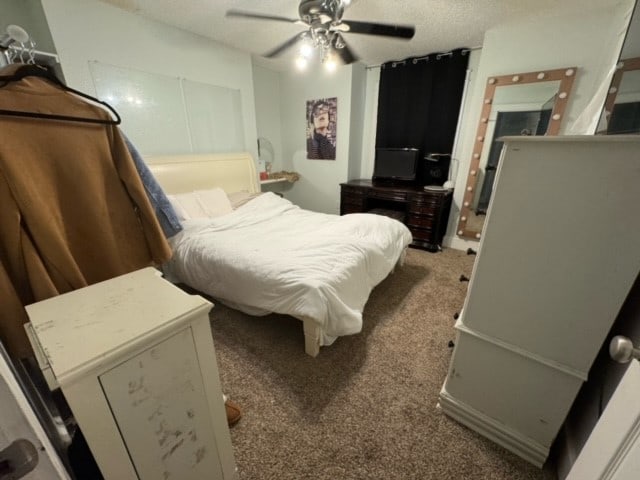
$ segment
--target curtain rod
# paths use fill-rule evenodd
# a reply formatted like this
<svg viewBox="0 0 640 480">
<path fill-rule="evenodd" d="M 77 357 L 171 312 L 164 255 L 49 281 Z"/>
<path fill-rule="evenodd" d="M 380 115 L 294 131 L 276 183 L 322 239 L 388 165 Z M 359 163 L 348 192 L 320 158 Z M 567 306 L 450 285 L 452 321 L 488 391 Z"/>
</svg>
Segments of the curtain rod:
<svg viewBox="0 0 640 480">
<path fill-rule="evenodd" d="M 453 50 L 448 52 L 440 53 L 432 53 L 428 55 L 413 58 L 411 63 L 416 64 L 420 60 L 428 59 L 430 56 L 435 55 L 437 60 L 443 57 L 453 55 Z M 482 46 L 475 46 L 477 47 L 462 48 L 462 54 L 465 55 L 469 52 L 482 49 Z M 391 63 L 394 68 L 397 65 L 402 65 L 406 64 L 407 60 L 388 61 L 384 63 Z M 376 65 L 369 65 L 364 68 L 367 69 L 381 68 L 384 64 L 378 64 Z"/>
</svg>

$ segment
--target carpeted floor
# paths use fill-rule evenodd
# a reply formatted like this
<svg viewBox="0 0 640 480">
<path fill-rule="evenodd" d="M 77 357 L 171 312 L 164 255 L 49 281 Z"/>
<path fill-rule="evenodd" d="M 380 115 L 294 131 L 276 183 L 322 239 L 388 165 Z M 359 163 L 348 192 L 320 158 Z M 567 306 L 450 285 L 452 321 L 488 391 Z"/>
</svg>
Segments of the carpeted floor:
<svg viewBox="0 0 640 480">
<path fill-rule="evenodd" d="M 315 360 L 305 354 L 301 322 L 286 316 L 251 317 L 217 304 L 211 315 L 223 390 L 243 408 L 243 419 L 230 431 L 241 480 L 266 479 L 422 479 L 540 479 L 544 476 L 540 470 L 447 417 L 436 407 L 439 392 L 447 373 L 451 350 L 447 345 L 454 337 L 453 314 L 461 309 L 468 283 L 458 281 L 461 274 L 470 275 L 474 258 L 464 252 L 448 249 L 436 254 L 410 249 L 404 265 L 374 289 L 365 310 L 363 333 L 339 338 L 331 347 L 323 347 Z"/>
</svg>

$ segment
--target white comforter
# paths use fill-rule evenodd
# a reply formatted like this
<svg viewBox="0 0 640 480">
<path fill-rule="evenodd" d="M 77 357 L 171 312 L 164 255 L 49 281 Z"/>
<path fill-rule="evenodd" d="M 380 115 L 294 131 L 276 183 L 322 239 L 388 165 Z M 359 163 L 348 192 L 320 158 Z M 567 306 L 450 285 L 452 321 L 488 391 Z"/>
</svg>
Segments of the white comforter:
<svg viewBox="0 0 640 480">
<path fill-rule="evenodd" d="M 362 311 L 372 289 L 389 274 L 412 239 L 410 232 L 401 222 L 382 216 L 371 214 L 330 215 L 303 210 L 273 193 L 264 193 L 233 212 L 217 218 L 184 221 L 184 231 L 171 238 L 174 255 L 168 266 L 170 272 L 176 279 L 234 307 L 253 315 L 273 312 L 291 315 L 300 319 L 313 319 L 322 329 L 326 338 L 324 344 L 330 343 L 333 337 L 357 333 L 362 329 Z"/>
</svg>

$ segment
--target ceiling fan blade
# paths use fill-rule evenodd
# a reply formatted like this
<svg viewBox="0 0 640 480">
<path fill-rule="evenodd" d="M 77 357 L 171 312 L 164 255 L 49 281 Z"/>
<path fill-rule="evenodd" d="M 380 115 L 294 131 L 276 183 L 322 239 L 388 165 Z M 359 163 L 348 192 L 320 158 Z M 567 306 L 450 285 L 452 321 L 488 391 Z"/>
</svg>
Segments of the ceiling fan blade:
<svg viewBox="0 0 640 480">
<path fill-rule="evenodd" d="M 343 64 L 347 65 L 356 62 L 358 58 L 349 47 L 342 37 L 338 34 L 335 36 L 340 38 L 336 38 L 333 43 L 332 48 L 333 53 L 338 56 Z M 340 42 L 343 46 L 340 48 L 336 48 L 336 42 Z"/>
<path fill-rule="evenodd" d="M 345 25 L 349 28 L 345 30 L 340 29 L 346 33 L 367 34 L 385 36 L 407 39 L 412 39 L 415 33 L 415 29 L 413 26 L 395 25 L 375 23 L 363 22 L 347 20 L 343 20 L 340 25 Z"/>
<path fill-rule="evenodd" d="M 279 55 L 286 50 L 292 47 L 303 38 L 306 32 L 302 32 L 288 40 L 274 49 L 268 52 L 263 55 L 264 57 L 271 58 L 275 57 Z"/>
<path fill-rule="evenodd" d="M 298 19 L 293 19 L 285 17 L 279 16 L 256 13 L 240 10 L 235 9 L 231 9 L 226 12 L 225 17 L 237 17 L 255 19 L 268 20 L 279 21 L 289 23 L 297 23 L 301 21 Z"/>
</svg>

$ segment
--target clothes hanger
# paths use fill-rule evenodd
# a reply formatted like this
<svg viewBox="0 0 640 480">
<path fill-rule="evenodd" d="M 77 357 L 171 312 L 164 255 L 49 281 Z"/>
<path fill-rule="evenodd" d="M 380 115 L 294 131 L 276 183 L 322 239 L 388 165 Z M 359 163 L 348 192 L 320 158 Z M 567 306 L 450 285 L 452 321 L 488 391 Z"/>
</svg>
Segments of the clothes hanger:
<svg viewBox="0 0 640 480">
<path fill-rule="evenodd" d="M 34 118 L 42 118 L 46 119 L 88 123 L 112 125 L 120 125 L 121 119 L 116 110 L 108 104 L 89 95 L 69 87 L 59 80 L 52 70 L 46 67 L 34 64 L 26 64 L 18 69 L 11 75 L 0 75 L 0 89 L 12 82 L 19 81 L 29 76 L 34 76 L 46 79 L 53 83 L 64 90 L 89 100 L 105 107 L 115 116 L 115 120 L 113 119 L 106 120 L 102 119 L 81 117 L 33 112 L 6 110 L 0 108 L 0 115 L 16 116 Z"/>
</svg>

